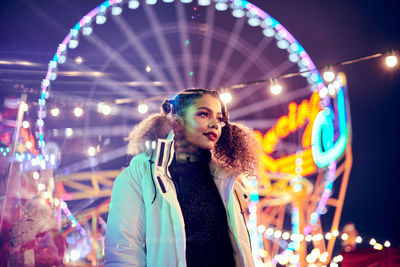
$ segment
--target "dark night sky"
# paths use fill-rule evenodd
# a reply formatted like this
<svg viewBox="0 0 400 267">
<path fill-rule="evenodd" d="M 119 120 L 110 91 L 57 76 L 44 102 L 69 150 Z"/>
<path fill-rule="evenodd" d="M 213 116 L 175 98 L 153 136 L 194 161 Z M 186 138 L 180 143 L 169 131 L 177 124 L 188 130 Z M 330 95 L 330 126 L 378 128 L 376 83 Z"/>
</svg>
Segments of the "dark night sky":
<svg viewBox="0 0 400 267">
<path fill-rule="evenodd" d="M 388 70 L 383 66 L 381 58 L 345 66 L 340 68 L 347 76 L 352 121 L 354 161 L 341 220 L 341 225 L 347 222 L 354 222 L 361 236 L 368 238 L 374 237 L 381 242 L 388 240 L 394 245 L 400 246 L 400 229 L 398 221 L 400 217 L 400 175 L 396 167 L 400 158 L 398 154 L 399 150 L 397 129 L 400 82 L 400 69 Z M 400 10 L 396 0 L 388 1 L 329 1 L 311 0 L 307 1 L 267 0 L 251 1 L 277 20 L 296 38 L 309 54 L 317 67 L 345 60 L 400 48 L 400 22 L 399 18 Z M 74 0 L 36 1 L 34 6 L 30 1 L 17 0 L 3 3 L 0 14 L 0 60 L 7 58 L 27 59 L 39 61 L 45 64 L 49 61 L 59 43 L 64 37 L 68 30 L 84 14 L 94 7 L 100 1 L 80 1 Z M 2 73 L 1 79 L 6 78 L 6 74 Z"/>
</svg>

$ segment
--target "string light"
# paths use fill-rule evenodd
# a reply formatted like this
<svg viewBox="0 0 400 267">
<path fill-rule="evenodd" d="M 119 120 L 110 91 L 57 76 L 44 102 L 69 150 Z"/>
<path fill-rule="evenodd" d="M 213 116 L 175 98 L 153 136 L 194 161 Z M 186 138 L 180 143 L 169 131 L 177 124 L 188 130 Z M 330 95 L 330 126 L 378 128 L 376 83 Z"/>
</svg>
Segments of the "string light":
<svg viewBox="0 0 400 267">
<path fill-rule="evenodd" d="M 128 3 L 128 8 L 132 9 L 136 9 L 138 8 L 140 4 L 139 5 L 139 1 L 135 0 L 130 0 Z"/>
<path fill-rule="evenodd" d="M 80 107 L 75 107 L 74 110 L 74 115 L 77 117 L 81 117 L 83 114 L 83 109 Z"/>
<path fill-rule="evenodd" d="M 51 109 L 51 114 L 53 117 L 57 117 L 60 113 L 60 112 L 59 108 L 56 107 Z"/>
<path fill-rule="evenodd" d="M 282 91 L 282 86 L 279 84 L 275 82 L 273 82 L 270 87 L 270 89 L 271 93 L 275 95 L 279 95 Z"/>
<path fill-rule="evenodd" d="M 390 55 L 385 58 L 385 62 L 387 66 L 387 67 L 392 68 L 396 66 L 398 62 L 398 60 L 396 56 L 394 55 Z"/>
<path fill-rule="evenodd" d="M 87 152 L 90 157 L 93 157 L 96 153 L 96 148 L 91 146 L 91 147 L 88 148 Z"/>
<path fill-rule="evenodd" d="M 138 112 L 142 114 L 148 113 L 147 112 L 149 108 L 147 104 L 143 103 L 142 103 L 138 105 Z"/>
<path fill-rule="evenodd" d="M 76 64 L 82 64 L 84 61 L 82 57 L 81 56 L 77 56 L 79 57 L 76 57 L 74 61 L 75 61 Z"/>
<path fill-rule="evenodd" d="M 332 82 L 335 78 L 335 74 L 331 68 L 329 68 L 323 73 L 323 77 L 326 82 Z"/>
<path fill-rule="evenodd" d="M 232 97 L 231 93 L 227 92 L 224 92 L 220 94 L 220 98 L 223 103 L 226 104 L 231 102 L 232 101 Z"/>
</svg>

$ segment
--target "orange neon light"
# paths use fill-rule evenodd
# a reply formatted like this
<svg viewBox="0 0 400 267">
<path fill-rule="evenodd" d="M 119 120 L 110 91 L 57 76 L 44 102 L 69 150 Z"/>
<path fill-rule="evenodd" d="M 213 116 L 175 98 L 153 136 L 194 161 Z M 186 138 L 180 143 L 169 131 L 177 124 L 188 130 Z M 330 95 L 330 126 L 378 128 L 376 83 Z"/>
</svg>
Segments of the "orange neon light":
<svg viewBox="0 0 400 267">
<path fill-rule="evenodd" d="M 320 98 L 317 92 L 316 92 L 311 95 L 310 100 L 303 100 L 299 106 L 293 102 L 290 103 L 288 109 L 289 109 L 288 114 L 281 117 L 277 120 L 276 125 L 270 128 L 264 135 L 259 131 L 255 131 L 256 137 L 262 145 L 263 151 L 269 154 L 273 153 L 275 151 L 276 147 L 280 140 L 286 137 L 291 133 L 296 131 L 300 128 L 304 126 L 307 121 L 309 122 L 303 134 L 302 140 L 302 144 L 305 149 L 311 145 L 311 135 L 312 125 L 315 118 L 320 110 L 321 110 L 319 104 Z"/>
<path fill-rule="evenodd" d="M 261 169 L 272 172 L 278 172 L 296 175 L 295 169 L 297 166 L 295 162 L 297 158 L 296 154 L 292 154 L 278 159 L 275 159 L 269 155 L 275 151 L 276 147 L 280 140 L 288 136 L 289 134 L 298 130 L 308 123 L 304 130 L 302 138 L 303 153 L 302 157 L 303 161 L 301 165 L 302 169 L 301 175 L 304 176 L 314 173 L 316 170 L 316 166 L 313 159 L 310 147 L 311 145 L 311 135 L 313 123 L 317 115 L 321 109 L 319 104 L 320 98 L 317 92 L 316 92 L 311 95 L 310 100 L 303 100 L 300 105 L 298 105 L 292 101 L 288 107 L 288 114 L 279 118 L 274 126 L 269 129 L 264 135 L 259 131 L 255 131 L 256 137 L 260 143 L 264 152 L 260 159 Z"/>
</svg>

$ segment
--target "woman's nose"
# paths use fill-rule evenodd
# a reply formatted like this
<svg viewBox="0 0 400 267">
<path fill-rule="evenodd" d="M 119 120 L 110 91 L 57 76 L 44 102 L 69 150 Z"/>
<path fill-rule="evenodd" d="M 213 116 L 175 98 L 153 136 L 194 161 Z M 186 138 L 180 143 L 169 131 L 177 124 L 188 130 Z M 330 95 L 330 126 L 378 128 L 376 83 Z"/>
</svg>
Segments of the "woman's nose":
<svg viewBox="0 0 400 267">
<path fill-rule="evenodd" d="M 218 123 L 216 119 L 210 119 L 209 123 L 209 127 L 212 128 L 217 128 L 219 124 Z"/>
</svg>

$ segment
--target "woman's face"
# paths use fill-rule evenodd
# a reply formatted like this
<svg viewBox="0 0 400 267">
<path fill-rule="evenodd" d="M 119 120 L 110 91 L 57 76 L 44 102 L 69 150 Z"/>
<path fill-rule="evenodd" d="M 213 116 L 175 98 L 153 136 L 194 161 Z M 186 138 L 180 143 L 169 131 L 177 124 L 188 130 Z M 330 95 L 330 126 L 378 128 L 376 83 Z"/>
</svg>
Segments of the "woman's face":
<svg viewBox="0 0 400 267">
<path fill-rule="evenodd" d="M 222 119 L 221 104 L 218 98 L 206 94 L 195 100 L 191 106 L 187 107 L 181 122 L 183 127 L 186 140 L 190 143 L 202 149 L 212 150 L 215 146 L 221 135 Z"/>
</svg>

